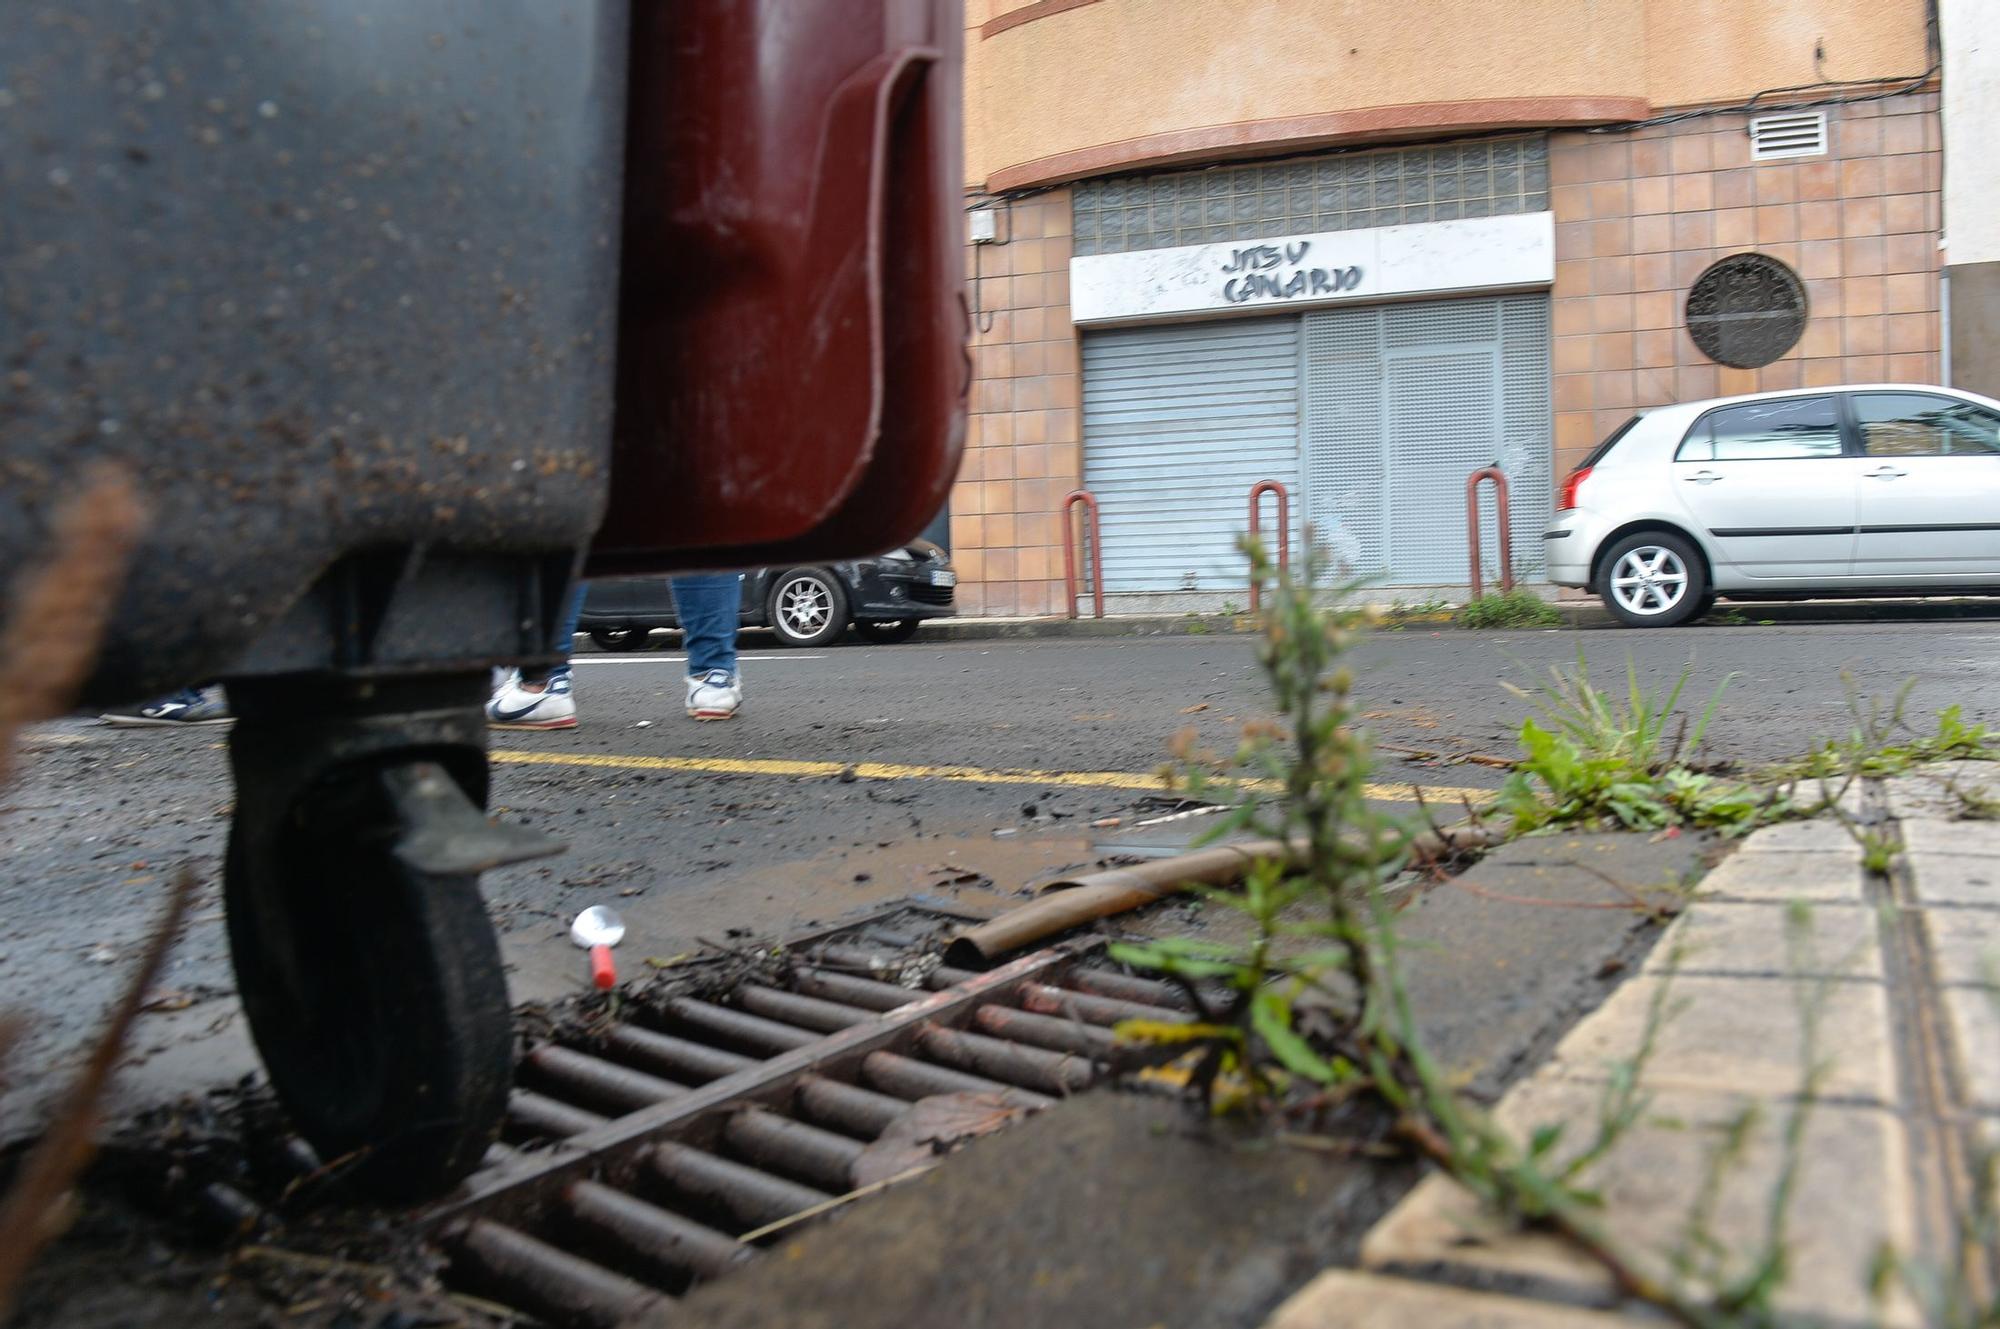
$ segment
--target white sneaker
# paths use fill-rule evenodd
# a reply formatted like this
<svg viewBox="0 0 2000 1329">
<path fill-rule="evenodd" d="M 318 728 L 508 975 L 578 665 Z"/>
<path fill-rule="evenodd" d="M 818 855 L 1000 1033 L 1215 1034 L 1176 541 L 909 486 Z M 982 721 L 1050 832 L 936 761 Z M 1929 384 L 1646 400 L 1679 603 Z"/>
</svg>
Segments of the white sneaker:
<svg viewBox="0 0 2000 1329">
<path fill-rule="evenodd" d="M 553 675 L 541 690 L 531 690 L 521 682 L 518 673 L 511 675 L 489 700 L 486 709 L 489 724 L 499 728 L 545 730 L 575 727 L 578 723 L 575 703 L 571 691 L 571 681 L 566 671 Z"/>
<path fill-rule="evenodd" d="M 719 669 L 688 677 L 686 714 L 699 721 L 727 720 L 734 717 L 742 702 L 742 686 L 737 677 Z"/>
</svg>

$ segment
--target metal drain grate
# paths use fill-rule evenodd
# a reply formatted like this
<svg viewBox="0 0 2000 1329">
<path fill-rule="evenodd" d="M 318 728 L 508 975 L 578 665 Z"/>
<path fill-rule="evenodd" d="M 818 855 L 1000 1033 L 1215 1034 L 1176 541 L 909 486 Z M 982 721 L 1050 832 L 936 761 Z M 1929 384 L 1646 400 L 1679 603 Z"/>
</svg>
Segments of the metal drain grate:
<svg viewBox="0 0 2000 1329">
<path fill-rule="evenodd" d="M 460 1194 L 425 1219 L 451 1256 L 446 1278 L 459 1287 L 561 1324 L 610 1327 L 663 1308 L 690 1287 L 756 1256 L 763 1231 L 855 1191 L 853 1169 L 867 1148 L 921 1099 L 974 1092 L 1022 1109 L 1041 1109 L 1094 1083 L 1118 1019 L 1190 1019 L 1175 988 L 1083 964 L 1089 947 L 1050 949 L 984 974 L 934 967 L 921 991 L 860 974 L 879 972 L 879 958 L 867 949 L 828 943 L 813 949 L 785 988 L 746 982 L 722 1002 L 675 997 L 646 1025 L 620 1025 L 589 1049 L 548 1043 L 528 1053 L 508 1116 L 507 1137 Z M 526 1149 L 524 1142 L 551 1139 L 550 1149 Z"/>
</svg>

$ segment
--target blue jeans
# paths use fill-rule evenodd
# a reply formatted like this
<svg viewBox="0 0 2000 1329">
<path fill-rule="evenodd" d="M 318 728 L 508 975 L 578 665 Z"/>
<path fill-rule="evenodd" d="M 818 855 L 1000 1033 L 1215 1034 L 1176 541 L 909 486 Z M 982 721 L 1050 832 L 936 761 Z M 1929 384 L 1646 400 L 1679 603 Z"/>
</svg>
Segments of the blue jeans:
<svg viewBox="0 0 2000 1329">
<path fill-rule="evenodd" d="M 719 669 L 733 677 L 737 672 L 737 640 L 741 594 L 740 575 L 735 573 L 677 575 L 670 582 L 677 615 L 682 627 L 687 657 L 687 672 L 691 677 Z"/>
<path fill-rule="evenodd" d="M 563 663 L 547 668 L 524 668 L 521 672 L 522 681 L 530 684 L 543 683 L 556 678 L 568 679 L 572 672 L 567 660 L 572 650 L 586 591 L 586 584 L 580 579 L 573 587 L 566 601 L 562 623 L 553 643 L 553 649 L 563 657 Z"/>
</svg>

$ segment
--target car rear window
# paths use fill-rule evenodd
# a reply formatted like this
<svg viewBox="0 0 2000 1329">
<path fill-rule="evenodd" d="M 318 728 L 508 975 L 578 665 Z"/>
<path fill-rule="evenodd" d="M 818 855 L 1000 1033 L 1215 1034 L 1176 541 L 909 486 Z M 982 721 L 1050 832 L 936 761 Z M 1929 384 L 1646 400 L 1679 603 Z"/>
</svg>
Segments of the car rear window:
<svg viewBox="0 0 2000 1329">
<path fill-rule="evenodd" d="M 1644 416 L 1636 414 L 1622 424 L 1594 448 L 1578 465 L 1575 469 L 1582 470 L 1595 467 L 1639 422 Z"/>
<path fill-rule="evenodd" d="M 1836 402 L 1831 396 L 1748 402 L 1711 411 L 1696 422 L 1677 450 L 1675 461 L 1710 462 L 1810 459 L 1842 456 L 1843 444 Z"/>
</svg>

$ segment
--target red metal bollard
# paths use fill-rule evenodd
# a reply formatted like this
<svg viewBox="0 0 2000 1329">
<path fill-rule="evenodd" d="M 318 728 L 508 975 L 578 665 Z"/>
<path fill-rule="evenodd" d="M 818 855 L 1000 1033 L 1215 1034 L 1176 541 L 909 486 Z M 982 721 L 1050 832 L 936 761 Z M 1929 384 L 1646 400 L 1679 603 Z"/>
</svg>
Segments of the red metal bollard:
<svg viewBox="0 0 2000 1329">
<path fill-rule="evenodd" d="M 1469 475 L 1466 486 L 1471 598 L 1478 599 L 1483 594 L 1483 587 L 1477 489 L 1481 480 L 1490 479 L 1494 485 L 1499 546 L 1500 583 L 1503 593 L 1513 591 L 1514 583 L 1511 562 L 1511 534 L 1509 516 L 1508 482 L 1504 472 L 1496 466 L 1477 469 Z"/>
<path fill-rule="evenodd" d="M 1105 611 L 1102 571 L 1102 553 L 1098 506 L 1094 496 L 1084 489 L 1077 489 L 1066 495 L 1061 509 L 1066 597 L 1066 616 L 1072 619 L 1077 618 L 1076 599 L 1078 594 L 1076 536 L 1072 510 L 1079 502 L 1085 506 L 1089 545 L 1094 617 L 1103 619 Z"/>
<path fill-rule="evenodd" d="M 1286 486 L 1275 480 L 1265 479 L 1252 486 L 1249 492 L 1248 535 L 1254 539 L 1260 534 L 1260 500 L 1266 492 L 1277 496 L 1277 545 L 1276 560 L 1280 570 L 1289 570 L 1289 492 Z M 1249 608 L 1252 613 L 1258 612 L 1261 604 L 1261 584 L 1254 576 L 1249 589 Z"/>
</svg>

